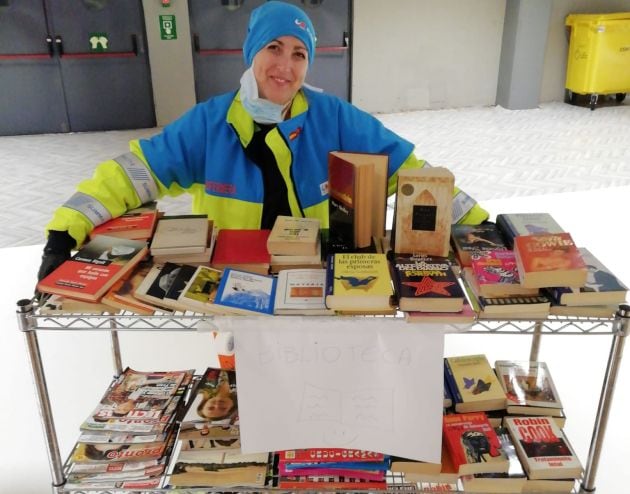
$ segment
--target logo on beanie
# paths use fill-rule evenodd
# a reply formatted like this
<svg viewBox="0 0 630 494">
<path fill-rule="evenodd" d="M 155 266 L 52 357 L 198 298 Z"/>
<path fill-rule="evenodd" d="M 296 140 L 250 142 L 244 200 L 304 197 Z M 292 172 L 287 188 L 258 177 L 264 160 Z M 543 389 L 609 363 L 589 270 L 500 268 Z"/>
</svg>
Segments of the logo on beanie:
<svg viewBox="0 0 630 494">
<path fill-rule="evenodd" d="M 307 30 L 307 27 L 305 22 L 300 20 L 296 18 L 295 21 L 294 21 L 297 26 L 304 30 Z"/>
</svg>

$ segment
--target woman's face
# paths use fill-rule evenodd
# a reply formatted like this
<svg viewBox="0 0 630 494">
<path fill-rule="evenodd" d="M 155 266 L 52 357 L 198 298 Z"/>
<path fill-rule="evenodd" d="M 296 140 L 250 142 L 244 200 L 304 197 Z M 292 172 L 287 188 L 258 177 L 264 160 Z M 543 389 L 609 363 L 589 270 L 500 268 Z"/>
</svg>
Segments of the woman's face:
<svg viewBox="0 0 630 494">
<path fill-rule="evenodd" d="M 253 60 L 253 69 L 259 92 L 259 96 L 277 104 L 284 105 L 290 102 L 301 87 L 304 81 L 308 66 L 308 53 L 304 44 L 296 38 L 291 36 L 282 36 L 269 43 L 256 54 Z"/>
<path fill-rule="evenodd" d="M 218 395 L 214 397 L 207 400 L 200 411 L 201 415 L 205 417 L 210 419 L 222 417 L 225 417 L 234 405 L 234 401 L 230 397 L 226 397 Z"/>
</svg>

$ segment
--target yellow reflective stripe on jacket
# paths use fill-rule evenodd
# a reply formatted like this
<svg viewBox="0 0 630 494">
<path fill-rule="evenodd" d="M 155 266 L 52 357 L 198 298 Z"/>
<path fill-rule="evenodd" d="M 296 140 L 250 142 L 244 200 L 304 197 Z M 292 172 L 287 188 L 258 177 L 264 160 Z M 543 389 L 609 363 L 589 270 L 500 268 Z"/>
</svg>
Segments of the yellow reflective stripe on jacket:
<svg viewBox="0 0 630 494">
<path fill-rule="evenodd" d="M 304 209 L 305 217 L 310 218 L 315 218 L 320 220 L 320 228 L 325 229 L 329 229 L 329 209 L 328 200 L 326 199 L 319 203 Z"/>
<path fill-rule="evenodd" d="M 262 215 L 262 203 L 256 203 L 206 194 L 203 184 L 195 184 L 186 191 L 192 195 L 192 212 L 195 214 L 207 214 L 212 213 L 214 220 L 214 224 L 218 229 L 229 228 L 233 228 L 236 223 L 240 228 L 249 229 L 259 229 Z"/>
<path fill-rule="evenodd" d="M 92 204 L 99 204 L 107 210 L 110 217 L 118 217 L 130 209 L 136 208 L 142 204 L 131 177 L 114 158 L 97 165 L 92 178 L 82 181 L 77 187 L 77 192 L 93 199 Z M 97 225 L 109 219 L 104 216 L 100 219 L 88 215 L 76 208 L 73 208 L 70 201 L 69 207 L 63 205 L 54 212 L 52 220 L 46 226 L 47 231 L 52 230 L 67 231 L 75 240 L 78 246 L 82 245 L 91 230 Z M 139 161 L 134 165 L 136 171 L 138 165 L 146 166 L 136 141 L 130 146 L 135 156 Z M 154 176 L 150 175 L 154 182 L 154 189 L 159 197 L 160 186 Z M 121 160 L 129 163 L 130 159 L 124 160 Z M 167 191 L 162 185 L 162 191 Z M 145 177 L 145 183 L 149 179 Z"/>
</svg>

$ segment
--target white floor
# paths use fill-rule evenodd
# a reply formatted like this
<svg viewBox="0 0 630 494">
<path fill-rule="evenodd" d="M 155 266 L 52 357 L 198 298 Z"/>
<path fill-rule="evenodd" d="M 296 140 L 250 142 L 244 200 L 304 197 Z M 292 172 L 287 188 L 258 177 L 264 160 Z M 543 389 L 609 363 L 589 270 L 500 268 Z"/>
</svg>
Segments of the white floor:
<svg viewBox="0 0 630 494">
<path fill-rule="evenodd" d="M 628 284 L 630 279 L 624 228 L 630 184 L 630 110 L 627 105 L 589 111 L 554 102 L 535 110 L 511 112 L 497 108 L 478 108 L 379 116 L 390 126 L 417 144 L 420 154 L 434 163 L 452 167 L 460 185 L 480 200 L 493 216 L 500 212 L 548 211 L 582 245 L 589 248 Z M 0 424 L 5 453 L 0 464 L 3 486 L 0 492 L 23 494 L 49 492 L 50 476 L 23 335 L 16 329 L 15 300 L 31 295 L 43 239 L 40 232 L 52 207 L 71 193 L 72 185 L 99 160 L 125 151 L 125 141 L 132 135 L 147 135 L 151 130 L 111 133 L 50 136 L 0 137 L 0 164 L 8 180 L 8 192 L 0 202 L 0 240 L 6 241 L 0 255 L 5 281 L 2 285 L 0 317 L 5 331 L 0 348 L 0 368 L 6 382 Z M 70 451 L 79 425 L 97 401 L 112 373 L 108 334 L 66 331 L 38 333 L 50 393 L 62 457 Z M 542 339 L 541 358 L 550 364 L 567 411 L 567 432 L 581 458 L 586 459 L 605 366 L 611 343 L 610 336 L 581 335 L 571 336 L 550 335 Z M 139 369 L 201 367 L 213 364 L 207 333 L 183 335 L 144 333 L 122 333 L 123 362 Z M 625 418 L 630 403 L 628 362 L 622 362 L 596 483 L 599 493 L 626 492 L 630 477 L 626 459 L 630 451 L 630 433 Z M 485 352 L 491 361 L 500 358 L 527 358 L 529 337 L 498 335 L 448 335 L 446 354 Z M 89 157 L 90 163 L 78 171 L 77 156 Z M 47 147 L 52 142 L 57 151 Z"/>
</svg>

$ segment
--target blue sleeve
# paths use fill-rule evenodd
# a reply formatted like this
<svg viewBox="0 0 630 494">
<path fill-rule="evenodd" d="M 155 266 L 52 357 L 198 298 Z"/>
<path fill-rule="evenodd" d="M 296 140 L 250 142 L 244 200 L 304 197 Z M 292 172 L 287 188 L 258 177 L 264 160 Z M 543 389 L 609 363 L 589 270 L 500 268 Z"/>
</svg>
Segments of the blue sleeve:
<svg viewBox="0 0 630 494">
<path fill-rule="evenodd" d="M 339 113 L 339 128 L 341 132 L 341 138 L 342 150 L 350 152 L 354 151 L 384 154 L 389 155 L 389 173 L 390 177 L 396 172 L 413 151 L 414 145 L 387 128 L 375 117 L 346 102 L 341 102 Z"/>
<path fill-rule="evenodd" d="M 203 183 L 205 163 L 205 153 L 208 136 L 208 127 L 205 108 L 203 104 L 198 104 L 178 119 L 164 127 L 162 132 L 148 139 L 140 139 L 140 145 L 149 165 L 156 176 L 165 187 L 170 188 L 174 183 L 187 190 L 193 183 Z"/>
</svg>

